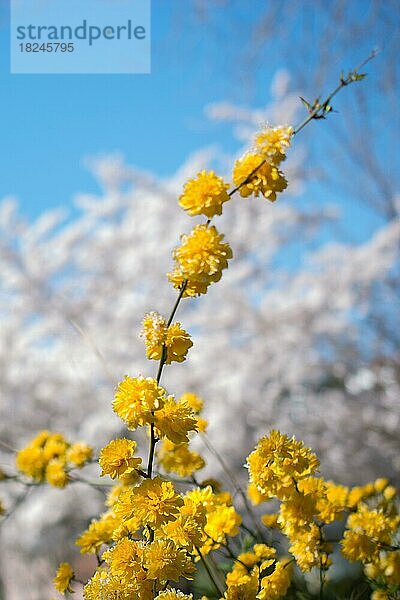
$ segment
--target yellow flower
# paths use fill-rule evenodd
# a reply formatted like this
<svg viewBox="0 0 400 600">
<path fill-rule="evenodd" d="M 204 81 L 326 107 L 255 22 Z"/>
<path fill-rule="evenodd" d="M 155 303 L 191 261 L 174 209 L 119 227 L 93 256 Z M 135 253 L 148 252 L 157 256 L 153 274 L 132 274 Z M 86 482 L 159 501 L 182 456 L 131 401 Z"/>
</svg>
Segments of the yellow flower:
<svg viewBox="0 0 400 600">
<path fill-rule="evenodd" d="M 263 155 L 267 159 L 269 163 L 278 166 L 286 157 L 286 151 L 289 146 L 290 148 L 290 141 L 293 134 L 293 128 L 289 126 L 278 126 L 276 127 L 267 127 L 255 136 L 255 144 L 257 151 Z"/>
<path fill-rule="evenodd" d="M 160 360 L 162 356 L 164 346 L 166 351 L 165 360 L 167 365 L 174 361 L 182 363 L 185 359 L 189 348 L 193 346 L 190 336 L 184 329 L 182 329 L 180 323 L 176 323 L 167 327 L 165 320 L 161 315 L 153 311 L 145 315 L 141 335 L 145 341 L 147 358 L 156 360 Z"/>
<path fill-rule="evenodd" d="M 321 536 L 319 528 L 313 523 L 308 529 L 298 530 L 292 543 L 288 550 L 296 559 L 296 561 L 300 569 L 304 572 L 310 571 L 314 567 L 319 566 L 326 563 L 327 550 L 331 548 L 325 548 L 324 544 L 321 540 Z"/>
<path fill-rule="evenodd" d="M 347 523 L 348 530 L 345 532 L 342 544 L 342 554 L 350 561 L 359 561 L 367 563 L 378 560 L 382 545 L 390 545 L 392 536 L 398 528 L 400 521 L 400 516 L 393 517 L 385 515 L 381 510 L 370 510 L 365 504 L 360 504 L 356 512 L 349 515 Z"/>
<path fill-rule="evenodd" d="M 193 412 L 197 413 L 196 414 L 200 413 L 203 408 L 204 403 L 202 399 L 194 393 L 189 392 L 185 392 L 179 399 L 178 402 L 184 404 L 186 404 L 192 408 Z"/>
<path fill-rule="evenodd" d="M 166 400 L 162 408 L 155 413 L 155 422 L 157 435 L 161 438 L 167 438 L 174 443 L 177 444 L 189 441 L 188 432 L 197 430 L 197 420 L 191 408 L 187 405 L 175 402 L 171 395 Z"/>
<path fill-rule="evenodd" d="M 384 489 L 383 494 L 385 500 L 389 501 L 393 500 L 396 496 L 397 495 L 397 491 L 395 487 L 390 485 Z"/>
<path fill-rule="evenodd" d="M 108 543 L 112 540 L 114 530 L 118 523 L 114 515 L 108 513 L 104 513 L 99 520 L 92 520 L 87 530 L 76 540 L 76 544 L 81 548 L 81 553 L 95 553 L 100 549 L 103 544 Z"/>
<path fill-rule="evenodd" d="M 277 193 L 284 191 L 287 186 L 287 181 L 283 175 L 276 166 L 270 164 L 266 161 L 261 153 L 249 153 L 235 162 L 233 173 L 233 181 L 235 186 L 239 187 L 239 192 L 242 197 L 247 197 L 254 194 L 257 198 L 260 193 L 271 202 L 275 201 L 277 197 Z"/>
<path fill-rule="evenodd" d="M 390 597 L 386 591 L 382 590 L 374 590 L 371 596 L 371 600 L 390 600 L 391 597 Z"/>
<path fill-rule="evenodd" d="M 169 589 L 159 593 L 156 597 L 155 600 L 193 600 L 193 598 L 192 594 L 188 595 L 183 593 L 183 592 L 173 589 Z"/>
<path fill-rule="evenodd" d="M 46 462 L 44 458 L 42 449 L 34 446 L 29 446 L 17 452 L 16 459 L 16 465 L 18 470 L 29 477 L 30 477 L 37 481 L 43 481 Z"/>
<path fill-rule="evenodd" d="M 257 487 L 254 483 L 250 482 L 248 485 L 247 490 L 247 494 L 253 505 L 258 505 L 267 501 L 271 498 L 268 494 L 263 494 Z"/>
<path fill-rule="evenodd" d="M 113 574 L 121 576 L 124 579 L 130 580 L 140 573 L 145 576 L 143 568 L 144 544 L 140 542 L 124 537 L 110 550 L 103 553 L 102 558 L 110 567 Z"/>
<path fill-rule="evenodd" d="M 198 173 L 197 178 L 190 179 L 184 186 L 184 191 L 179 200 L 180 206 L 188 212 L 192 216 L 202 214 L 211 219 L 214 215 L 222 215 L 222 204 L 230 199 L 227 190 L 230 186 L 225 183 L 221 177 L 216 176 L 212 170 L 208 172 L 204 170 Z"/>
<path fill-rule="evenodd" d="M 303 445 L 304 444 L 277 431 L 272 429 L 269 436 L 261 438 L 255 449 L 247 458 L 247 465 L 251 480 L 263 494 L 267 494 L 271 497 L 276 496 L 282 500 L 290 496 L 295 492 L 295 483 L 314 473 L 319 463 L 314 453 Z"/>
<path fill-rule="evenodd" d="M 257 600 L 278 600 L 285 597 L 287 591 L 291 583 L 291 571 L 287 560 L 279 560 L 275 565 L 274 571 L 269 575 L 261 578 L 261 589 L 257 596 Z"/>
<path fill-rule="evenodd" d="M 144 564 L 147 571 L 148 578 L 164 581 L 170 580 L 177 581 L 182 577 L 190 579 L 192 573 L 196 570 L 185 550 L 179 549 L 171 540 L 156 540 L 146 547 Z"/>
<path fill-rule="evenodd" d="M 162 407 L 165 397 L 165 391 L 162 387 L 158 385 L 156 380 L 152 378 L 145 378 L 141 376 L 134 378 L 126 376 L 122 382 L 118 386 L 113 403 L 113 409 L 126 424 L 129 429 L 134 429 L 139 426 L 153 422 L 154 418 L 151 412 Z"/>
<path fill-rule="evenodd" d="M 52 459 L 48 464 L 46 468 L 45 475 L 47 482 L 53 486 L 60 488 L 64 488 L 67 484 L 69 480 L 68 474 L 65 470 L 65 465 L 63 461 L 56 459 Z"/>
<path fill-rule="evenodd" d="M 66 562 L 62 562 L 59 566 L 53 581 L 54 586 L 56 590 L 63 594 L 67 591 L 72 592 L 73 591 L 70 585 L 71 581 L 74 577 L 74 573 L 72 568 L 70 564 Z"/>
<path fill-rule="evenodd" d="M 186 280 L 187 284 L 183 296 L 193 296 L 206 293 L 208 287 L 211 283 L 219 281 L 222 275 L 222 271 L 228 266 L 228 261 L 232 256 L 232 251 L 229 244 L 223 242 L 223 237 L 214 226 L 197 225 L 190 234 L 182 236 L 182 244 L 174 250 L 173 255 L 176 266 L 172 272 L 167 275 L 174 287 L 180 289 Z"/>
<path fill-rule="evenodd" d="M 378 580 L 382 581 L 389 586 L 400 586 L 400 551 L 392 551 L 388 552 L 381 552 L 377 562 L 367 564 L 364 570 L 367 577 L 372 580 Z"/>
<path fill-rule="evenodd" d="M 81 442 L 79 442 L 70 446 L 66 453 L 67 461 L 75 465 L 80 468 L 84 466 L 88 462 L 92 459 L 93 453 L 93 448 L 86 444 Z"/>
<path fill-rule="evenodd" d="M 207 523 L 204 529 L 205 533 L 211 538 L 211 543 L 214 541 L 218 543 L 225 543 L 226 536 L 236 536 L 239 532 L 239 526 L 242 522 L 242 519 L 233 506 L 225 506 L 217 506 L 216 509 L 208 513 L 207 518 Z"/>
<path fill-rule="evenodd" d="M 347 503 L 349 508 L 355 508 L 359 503 L 375 494 L 375 490 L 373 485 L 374 484 L 370 483 L 364 486 L 355 486 L 349 491 Z"/>
<path fill-rule="evenodd" d="M 122 492 L 114 506 L 115 513 L 123 519 L 136 518 L 139 525 L 143 525 L 147 524 L 153 527 L 159 527 L 168 521 L 176 519 L 179 513 L 179 509 L 183 504 L 183 500 L 175 491 L 172 482 L 164 481 L 158 477 L 152 479 L 145 479 L 138 487 Z"/>
<path fill-rule="evenodd" d="M 165 346 L 167 350 L 166 359 L 166 364 L 169 364 L 174 361 L 179 363 L 185 361 L 188 350 L 193 346 L 193 342 L 191 341 L 190 336 L 183 328 L 182 330 L 180 323 L 176 323 L 169 326 L 167 330 Z"/>
<path fill-rule="evenodd" d="M 114 574 L 100 567 L 99 569 L 84 588 L 84 596 L 85 600 L 130 600 L 134 598 L 136 600 L 152 600 L 152 582 L 149 580 L 137 578 L 128 581 L 124 578 Z"/>
<path fill-rule="evenodd" d="M 279 526 L 278 519 L 279 515 L 275 513 L 269 513 L 271 514 L 266 514 L 261 517 L 261 520 L 264 525 L 269 528 L 278 528 L 279 530 Z"/>
<path fill-rule="evenodd" d="M 63 435 L 59 433 L 53 433 L 48 436 L 46 441 L 43 446 L 43 455 L 45 460 L 49 461 L 54 458 L 65 458 L 66 450 L 67 452 L 68 445 Z"/>
<path fill-rule="evenodd" d="M 112 479 L 119 477 L 140 467 L 141 458 L 133 457 L 136 449 L 136 442 L 124 438 L 120 439 L 113 440 L 100 451 L 99 459 L 99 463 L 102 469 L 101 477 L 108 474 Z"/>
<path fill-rule="evenodd" d="M 184 505 L 180 508 L 178 518 L 165 524 L 157 533 L 159 537 L 171 540 L 179 547 L 185 548 L 189 551 L 193 551 L 195 546 L 200 546 L 203 540 L 204 536 L 203 530 L 206 523 L 206 510 L 204 506 L 198 505 L 189 498 L 184 497 Z"/>
<path fill-rule="evenodd" d="M 174 473 L 183 478 L 191 475 L 205 466 L 205 462 L 199 453 L 190 450 L 187 443 L 175 444 L 168 439 L 165 439 L 157 453 L 158 462 L 163 468 L 166 473 Z"/>
</svg>

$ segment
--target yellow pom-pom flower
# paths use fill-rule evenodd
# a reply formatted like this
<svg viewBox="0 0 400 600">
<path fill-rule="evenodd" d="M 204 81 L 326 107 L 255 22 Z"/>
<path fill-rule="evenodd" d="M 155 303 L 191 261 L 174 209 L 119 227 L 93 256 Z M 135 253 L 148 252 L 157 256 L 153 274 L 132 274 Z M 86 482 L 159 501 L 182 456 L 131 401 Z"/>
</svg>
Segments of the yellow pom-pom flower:
<svg viewBox="0 0 400 600">
<path fill-rule="evenodd" d="M 113 538 L 113 533 L 118 524 L 117 520 L 113 514 L 109 513 L 104 513 L 99 520 L 92 520 L 92 521 L 86 531 L 76 540 L 76 544 L 81 548 L 81 553 L 95 553 L 100 549 L 102 545 L 110 542 Z"/>
<path fill-rule="evenodd" d="M 84 465 L 92 459 L 93 453 L 93 448 L 85 443 L 79 442 L 70 446 L 66 454 L 67 461 L 72 464 L 79 468 L 83 467 Z"/>
<path fill-rule="evenodd" d="M 159 527 L 168 521 L 176 519 L 179 513 L 179 509 L 183 504 L 183 500 L 181 496 L 175 492 L 172 482 L 162 480 L 159 476 L 152 479 L 145 479 L 139 486 L 122 492 L 114 505 L 114 510 L 117 516 L 125 520 L 133 517 L 137 520 L 138 526 L 147 524 L 153 527 Z"/>
<path fill-rule="evenodd" d="M 182 328 L 180 323 L 176 323 L 167 327 L 165 320 L 161 315 L 154 311 L 145 315 L 141 335 L 145 341 L 147 358 L 155 360 L 160 360 L 163 353 L 163 348 L 165 348 L 165 360 L 166 364 L 171 364 L 171 362 L 183 362 L 186 358 L 187 353 L 189 349 L 193 344 L 188 333 Z"/>
<path fill-rule="evenodd" d="M 250 480 L 263 494 L 267 494 L 271 497 L 275 496 L 281 499 L 287 498 L 296 491 L 296 482 L 315 473 L 319 463 L 314 453 L 300 442 L 273 429 L 268 437 L 263 437 L 258 443 L 254 451 L 247 457 L 247 466 L 249 470 Z"/>
<path fill-rule="evenodd" d="M 203 408 L 204 403 L 202 399 L 194 393 L 190 392 L 186 392 L 178 399 L 179 403 L 186 404 L 191 407 L 193 411 L 197 414 L 200 413 Z"/>
<path fill-rule="evenodd" d="M 167 438 L 172 442 L 177 444 L 189 441 L 188 432 L 197 430 L 197 419 L 191 408 L 184 404 L 175 401 L 171 395 L 166 400 L 162 408 L 155 413 L 155 417 L 156 433 L 159 438 Z"/>
<path fill-rule="evenodd" d="M 184 186 L 184 191 L 179 200 L 180 206 L 192 216 L 199 215 L 204 215 L 210 219 L 215 215 L 222 215 L 222 204 L 230 199 L 227 190 L 230 186 L 224 182 L 222 178 L 217 176 L 213 171 L 206 171 L 204 170 L 198 173 L 197 177 L 189 180 Z"/>
<path fill-rule="evenodd" d="M 175 262 L 175 269 L 167 275 L 172 285 L 180 290 L 186 281 L 184 296 L 193 296 L 206 293 L 208 287 L 211 283 L 219 281 L 222 275 L 222 271 L 228 267 L 228 260 L 232 258 L 232 251 L 228 243 L 223 242 L 223 237 L 214 226 L 197 225 L 190 234 L 181 236 L 182 244 L 174 250 L 173 255 Z"/>
<path fill-rule="evenodd" d="M 134 429 L 140 426 L 154 422 L 153 411 L 163 407 L 165 397 L 165 391 L 162 387 L 158 385 L 155 379 L 141 377 L 133 378 L 126 376 L 122 382 L 118 386 L 113 403 L 113 409 L 126 424 L 129 429 Z"/>
<path fill-rule="evenodd" d="M 43 481 L 44 477 L 44 471 L 46 464 L 42 449 L 34 446 L 29 446 L 17 452 L 16 459 L 16 465 L 18 470 L 25 475 L 37 481 Z"/>
<path fill-rule="evenodd" d="M 52 459 L 47 465 L 45 473 L 45 477 L 48 483 L 55 487 L 63 488 L 68 484 L 69 478 L 67 471 L 65 469 L 65 465 L 64 461 L 56 459 Z"/>
<path fill-rule="evenodd" d="M 195 472 L 202 469 L 205 465 L 205 461 L 200 454 L 194 451 L 190 450 L 187 443 L 175 444 L 168 439 L 165 439 L 157 453 L 158 462 L 167 473 L 174 473 L 183 478 L 190 476 Z"/>
<path fill-rule="evenodd" d="M 290 141 L 293 134 L 293 128 L 290 126 L 279 126 L 275 127 L 267 127 L 265 128 L 255 136 L 255 142 L 256 150 L 266 158 L 270 164 L 277 166 L 286 158 L 286 151 L 290 146 Z"/>
<path fill-rule="evenodd" d="M 196 570 L 185 550 L 179 548 L 170 540 L 156 540 L 146 548 L 144 564 L 149 578 L 164 581 L 170 580 L 177 581 L 182 577 L 190 579 L 192 573 Z"/>
<path fill-rule="evenodd" d="M 136 442 L 124 438 L 120 439 L 113 440 L 100 451 L 99 459 L 99 463 L 102 470 L 101 476 L 108 475 L 113 479 L 135 470 L 141 465 L 141 458 L 134 456 L 136 449 Z"/>
<path fill-rule="evenodd" d="M 193 598 L 192 594 L 187 595 L 180 591 L 173 589 L 169 589 L 159 593 L 156 597 L 155 600 L 193 600 Z"/>
<path fill-rule="evenodd" d="M 261 153 L 248 153 L 235 162 L 232 178 L 235 186 L 239 188 L 239 192 L 242 197 L 248 197 L 252 195 L 258 197 L 260 193 L 267 199 L 272 202 L 276 201 L 277 193 L 284 191 L 287 186 L 287 181 L 277 167 L 267 162 Z"/>
<path fill-rule="evenodd" d="M 63 594 L 66 592 L 72 592 L 73 591 L 70 585 L 74 577 L 74 572 L 72 566 L 66 562 L 62 562 L 59 566 L 53 581 L 54 586 L 56 590 Z"/>
</svg>

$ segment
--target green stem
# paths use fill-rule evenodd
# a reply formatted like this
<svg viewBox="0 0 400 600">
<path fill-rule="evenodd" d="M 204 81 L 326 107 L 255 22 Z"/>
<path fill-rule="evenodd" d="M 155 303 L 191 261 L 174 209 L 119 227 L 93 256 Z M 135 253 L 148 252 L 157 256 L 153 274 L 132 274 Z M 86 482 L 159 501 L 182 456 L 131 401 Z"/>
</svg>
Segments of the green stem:
<svg viewBox="0 0 400 600">
<path fill-rule="evenodd" d="M 196 545 L 196 550 L 200 557 L 200 559 L 210 579 L 213 584 L 215 589 L 220 597 L 224 597 L 224 592 L 219 586 L 219 585 L 215 579 L 207 562 L 205 558 L 202 554 L 199 548 Z"/>
</svg>

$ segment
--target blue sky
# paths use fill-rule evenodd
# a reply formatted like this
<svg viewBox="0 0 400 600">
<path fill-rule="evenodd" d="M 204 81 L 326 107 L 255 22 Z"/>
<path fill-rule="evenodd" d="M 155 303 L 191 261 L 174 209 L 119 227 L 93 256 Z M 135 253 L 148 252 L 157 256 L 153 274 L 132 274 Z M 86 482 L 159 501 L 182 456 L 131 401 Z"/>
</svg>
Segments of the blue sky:
<svg viewBox="0 0 400 600">
<path fill-rule="evenodd" d="M 6 195 L 16 196 L 24 213 L 31 219 L 49 207 L 70 206 L 73 194 L 79 191 L 96 192 L 96 183 L 83 165 L 85 157 L 106 153 L 121 152 L 128 162 L 163 175 L 171 174 L 190 152 L 204 146 L 219 144 L 232 151 L 236 144 L 226 126 L 208 122 L 204 115 L 204 106 L 210 102 L 224 100 L 265 105 L 271 77 L 278 68 L 290 67 L 287 55 L 283 55 L 279 44 L 272 44 L 262 70 L 258 69 L 253 84 L 245 87 L 243 73 L 235 86 L 233 58 L 257 20 L 257 0 L 250 11 L 248 2 L 233 2 L 229 17 L 241 25 L 238 31 L 228 27 L 226 9 L 214 8 L 212 24 L 201 24 L 189 15 L 181 15 L 182 0 L 152 0 L 152 73 L 148 75 L 9 75 L 8 3 L 0 0 L 0 69 L 1 137 L 0 198 Z M 356 48 L 353 56 L 348 56 L 347 68 L 364 55 L 364 48 Z M 336 78 L 338 68 L 332 56 L 332 67 Z M 310 13 L 310 28 L 315 25 Z M 355 0 L 354 5 L 360 5 L 361 0 Z"/>
</svg>

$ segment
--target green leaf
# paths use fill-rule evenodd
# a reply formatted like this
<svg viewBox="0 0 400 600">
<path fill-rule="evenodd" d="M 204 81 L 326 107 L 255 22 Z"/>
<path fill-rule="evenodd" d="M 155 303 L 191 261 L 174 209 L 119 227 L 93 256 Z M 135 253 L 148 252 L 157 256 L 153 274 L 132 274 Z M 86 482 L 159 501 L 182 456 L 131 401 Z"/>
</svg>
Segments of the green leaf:
<svg viewBox="0 0 400 600">
<path fill-rule="evenodd" d="M 302 97 L 301 96 L 299 97 L 303 104 L 307 109 L 308 110 L 310 111 L 311 109 L 311 104 Z"/>
</svg>

